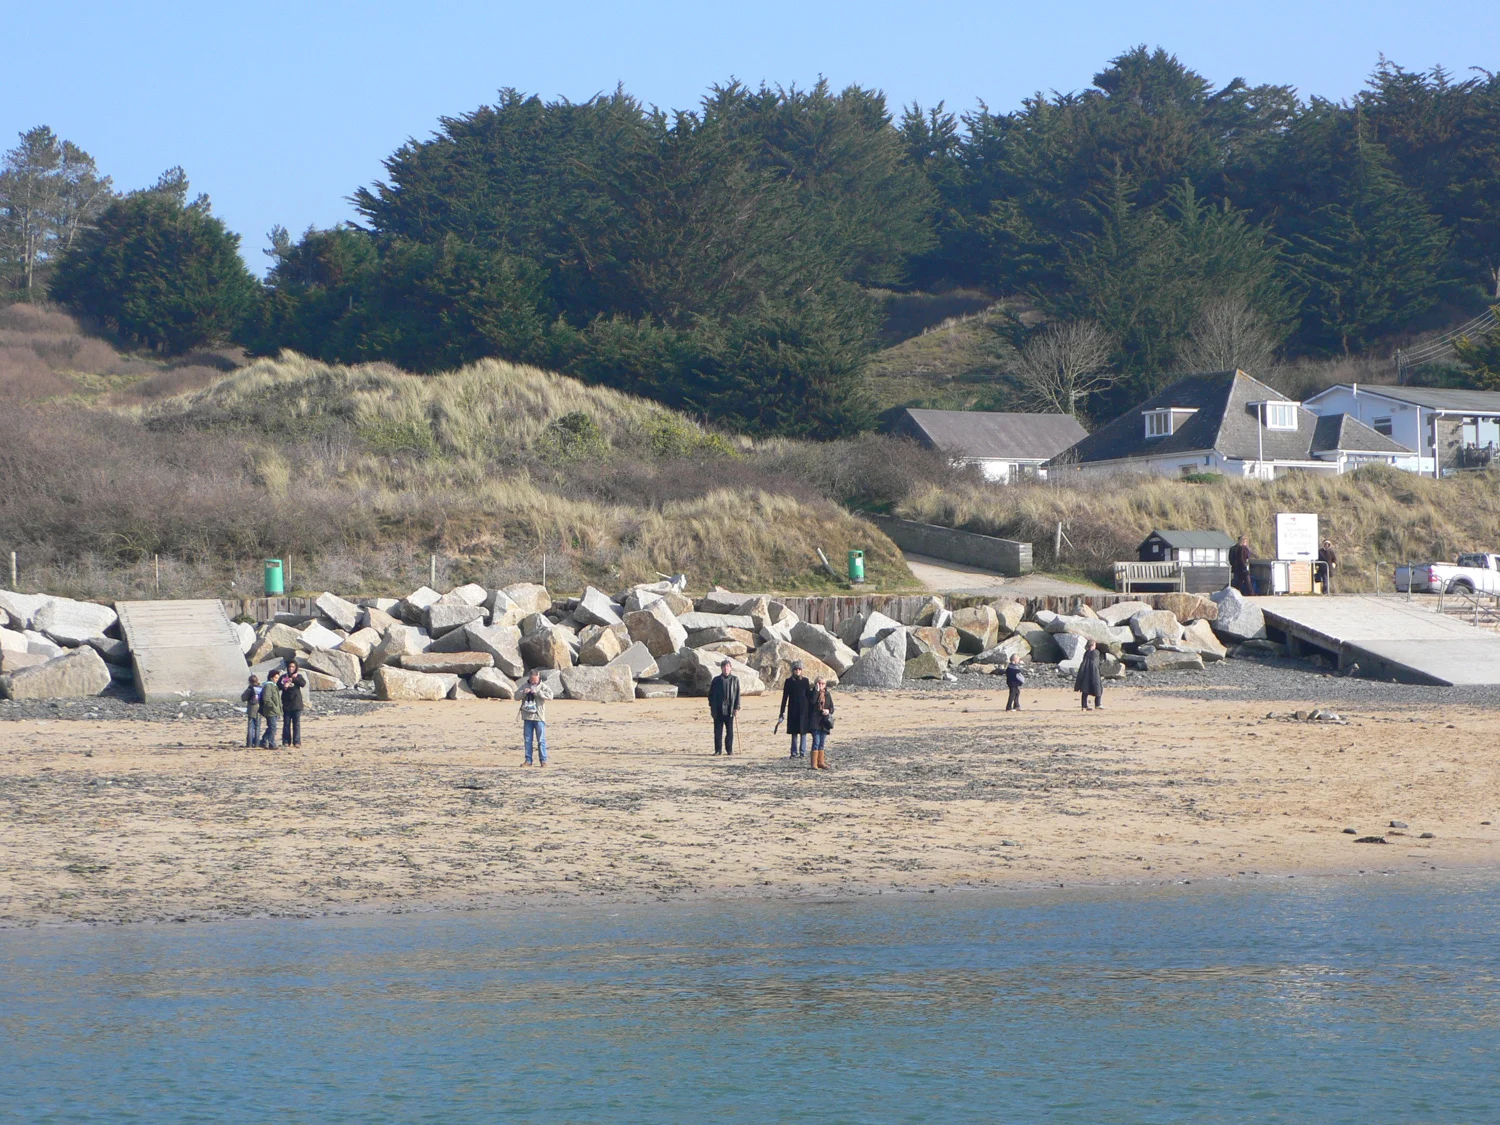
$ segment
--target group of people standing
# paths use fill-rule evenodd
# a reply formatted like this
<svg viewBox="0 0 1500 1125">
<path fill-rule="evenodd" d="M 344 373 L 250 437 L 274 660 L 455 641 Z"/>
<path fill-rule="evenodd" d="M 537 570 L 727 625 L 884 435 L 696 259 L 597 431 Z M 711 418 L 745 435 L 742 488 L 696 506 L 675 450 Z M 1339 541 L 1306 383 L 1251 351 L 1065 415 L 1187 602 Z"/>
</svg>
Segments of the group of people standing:
<svg viewBox="0 0 1500 1125">
<path fill-rule="evenodd" d="M 809 768 L 827 770 L 826 747 L 828 735 L 833 731 L 835 704 L 826 678 L 807 679 L 802 662 L 794 662 L 784 683 L 781 705 L 776 727 L 785 721 L 791 741 L 789 758 L 809 760 Z M 711 681 L 708 702 L 714 729 L 714 755 L 733 756 L 741 698 L 739 679 L 732 672 L 733 662 L 726 658 L 720 665 L 720 674 Z"/>
<path fill-rule="evenodd" d="M 249 685 L 240 697 L 246 704 L 247 723 L 246 748 L 276 749 L 280 746 L 301 747 L 301 723 L 305 702 L 306 679 L 293 659 L 282 672 L 272 671 L 263 684 L 257 675 L 249 675 Z"/>
</svg>

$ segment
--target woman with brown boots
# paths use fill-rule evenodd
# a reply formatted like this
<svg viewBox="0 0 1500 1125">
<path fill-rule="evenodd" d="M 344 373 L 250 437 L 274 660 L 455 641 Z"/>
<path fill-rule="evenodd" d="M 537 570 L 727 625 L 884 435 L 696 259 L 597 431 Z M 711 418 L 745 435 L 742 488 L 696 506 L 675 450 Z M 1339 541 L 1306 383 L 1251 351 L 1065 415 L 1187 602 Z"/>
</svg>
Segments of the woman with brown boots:
<svg viewBox="0 0 1500 1125">
<path fill-rule="evenodd" d="M 810 768 L 817 769 L 828 769 L 825 751 L 826 740 L 834 725 L 833 716 L 835 708 L 830 690 L 825 679 L 820 677 L 815 680 L 812 692 L 811 704 L 812 718 L 812 742 Z"/>
</svg>

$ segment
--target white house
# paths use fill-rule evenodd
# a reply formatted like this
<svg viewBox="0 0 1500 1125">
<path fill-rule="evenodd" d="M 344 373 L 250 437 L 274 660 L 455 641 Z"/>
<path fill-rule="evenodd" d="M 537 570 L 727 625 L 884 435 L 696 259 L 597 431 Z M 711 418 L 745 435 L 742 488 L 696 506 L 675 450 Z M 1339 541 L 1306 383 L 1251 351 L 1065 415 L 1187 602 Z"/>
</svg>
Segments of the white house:
<svg viewBox="0 0 1500 1125">
<path fill-rule="evenodd" d="M 891 433 L 909 437 L 928 447 L 948 452 L 954 459 L 979 466 L 986 478 L 1007 484 L 1023 473 L 1036 471 L 1051 458 L 1087 435 L 1085 429 L 1073 416 L 1062 414 L 1013 413 L 905 408 L 891 425 Z"/>
<path fill-rule="evenodd" d="M 1334 475 L 1371 462 L 1393 464 L 1413 451 L 1352 417 L 1331 411 L 1321 416 L 1239 370 L 1192 375 L 1182 379 L 1085 438 L 1047 463 L 1050 479 L 1065 480 L 1069 474 L 1140 472 L 1175 476 L 1209 472 L 1238 477 L 1272 479 L 1291 470 Z"/>
<path fill-rule="evenodd" d="M 1305 406 L 1319 415 L 1342 414 L 1356 419 L 1377 432 L 1407 447 L 1411 454 L 1396 461 L 1398 468 L 1435 476 L 1461 469 L 1487 466 L 1500 448 L 1500 392 L 1398 386 L 1338 384 L 1308 399 Z"/>
</svg>

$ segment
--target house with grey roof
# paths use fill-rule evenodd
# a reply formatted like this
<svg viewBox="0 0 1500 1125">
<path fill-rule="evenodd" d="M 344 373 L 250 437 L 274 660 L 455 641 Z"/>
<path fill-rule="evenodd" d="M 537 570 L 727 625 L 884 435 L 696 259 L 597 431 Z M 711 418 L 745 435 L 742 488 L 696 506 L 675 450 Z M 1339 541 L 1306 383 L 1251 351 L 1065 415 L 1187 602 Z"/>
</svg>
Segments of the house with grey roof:
<svg viewBox="0 0 1500 1125">
<path fill-rule="evenodd" d="M 1355 384 L 1338 384 L 1307 399 L 1306 407 L 1321 416 L 1340 415 L 1355 419 L 1408 448 L 1412 453 L 1396 461 L 1397 467 L 1437 477 L 1460 469 L 1485 467 L 1494 460 L 1500 447 L 1500 392 L 1441 388 Z"/>
<path fill-rule="evenodd" d="M 1238 370 L 1186 376 L 1047 462 L 1051 479 L 1064 479 L 1073 474 L 1140 472 L 1176 476 L 1198 473 L 1218 473 L 1235 477 L 1271 479 L 1292 471 L 1338 474 L 1368 463 L 1394 464 L 1414 452 L 1355 418 L 1332 413 L 1320 415 L 1243 372 Z"/>
<path fill-rule="evenodd" d="M 956 460 L 977 465 L 988 479 L 1008 483 L 1027 472 L 1036 472 L 1047 461 L 1088 435 L 1086 431 L 1072 415 L 941 410 L 909 408 L 902 410 L 889 429 L 891 433 L 913 439 L 930 448 L 946 451 Z"/>
</svg>

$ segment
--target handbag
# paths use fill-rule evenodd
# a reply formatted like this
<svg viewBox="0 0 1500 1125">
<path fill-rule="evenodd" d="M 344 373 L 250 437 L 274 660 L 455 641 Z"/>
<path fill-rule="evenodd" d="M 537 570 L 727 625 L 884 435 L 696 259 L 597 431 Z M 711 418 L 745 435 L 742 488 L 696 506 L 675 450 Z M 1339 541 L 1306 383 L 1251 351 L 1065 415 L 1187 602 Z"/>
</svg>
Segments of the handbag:
<svg viewBox="0 0 1500 1125">
<path fill-rule="evenodd" d="M 834 717 L 830 714 L 824 714 L 820 712 L 818 719 L 819 729 L 825 733 L 831 733 L 834 728 Z"/>
</svg>

